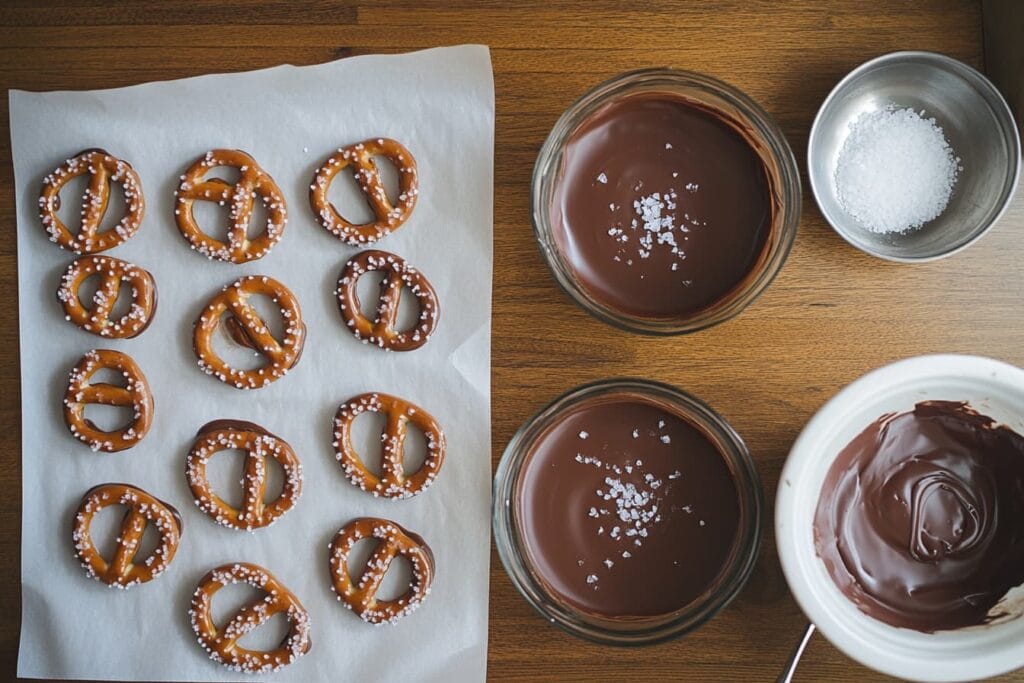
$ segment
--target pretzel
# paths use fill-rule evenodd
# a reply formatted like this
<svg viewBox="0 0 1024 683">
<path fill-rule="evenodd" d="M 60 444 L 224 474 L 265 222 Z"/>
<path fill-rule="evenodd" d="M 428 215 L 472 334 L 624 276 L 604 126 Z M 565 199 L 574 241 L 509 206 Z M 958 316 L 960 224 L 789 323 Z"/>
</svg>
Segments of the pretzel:
<svg viewBox="0 0 1024 683">
<path fill-rule="evenodd" d="M 251 156 L 239 150 L 218 149 L 210 151 L 200 158 L 181 176 L 176 195 L 175 220 L 179 230 L 194 250 L 209 258 L 239 264 L 262 258 L 281 238 L 287 222 L 287 205 L 279 187 Z M 196 201 L 211 201 L 223 205 L 230 203 L 228 241 L 224 242 L 208 235 L 197 225 L 192 204 Z M 247 232 L 253 217 L 255 198 L 259 198 L 267 210 L 267 223 L 259 236 L 249 239 Z M 239 180 L 233 185 L 219 178 L 203 179 L 212 168 L 223 166 L 236 167 L 241 173 Z"/>
<path fill-rule="evenodd" d="M 298 302 L 294 296 L 283 284 L 268 276 L 245 276 L 226 287 L 210 301 L 194 324 L 193 343 L 199 366 L 204 372 L 240 389 L 261 388 L 285 375 L 300 359 L 306 332 Z M 226 321 L 227 328 L 233 340 L 265 356 L 268 362 L 258 369 L 244 370 L 233 368 L 217 355 L 213 348 L 213 334 L 219 327 L 224 313 L 231 315 Z M 271 298 L 280 308 L 286 327 L 283 338 L 280 343 L 274 338 L 262 317 L 247 301 L 252 295 L 264 295 Z"/>
<path fill-rule="evenodd" d="M 416 162 L 407 149 L 395 140 L 377 138 L 339 149 L 325 160 L 314 176 L 309 195 L 311 208 L 323 227 L 349 245 L 357 246 L 377 241 L 400 227 L 409 217 L 415 206 L 419 192 Z M 354 169 L 354 176 L 375 217 L 373 221 L 361 224 L 353 223 L 345 219 L 327 197 L 330 186 L 338 172 L 350 166 Z M 393 205 L 385 191 L 374 156 L 382 156 L 388 159 L 397 167 L 399 174 L 399 188 L 398 203 Z"/>
<path fill-rule="evenodd" d="M 358 254 L 348 262 L 340 275 L 335 293 L 337 297 L 342 318 L 357 338 L 365 343 L 374 344 L 386 350 L 410 351 L 420 347 L 428 341 L 438 322 L 440 311 L 437 294 L 426 278 L 399 256 L 381 250 L 368 250 Z M 385 271 L 385 276 L 380 285 L 380 298 L 375 317 L 372 321 L 363 315 L 357 291 L 358 280 L 369 271 Z M 410 330 L 400 331 L 395 330 L 398 315 L 400 295 L 403 287 L 408 287 L 418 300 L 420 312 L 417 323 Z"/>
<path fill-rule="evenodd" d="M 130 448 L 144 438 L 151 425 L 154 408 L 154 403 L 146 378 L 134 360 L 126 354 L 112 350 L 94 350 L 87 352 L 69 374 L 69 382 L 64 401 L 64 418 L 73 436 L 91 447 L 93 451 L 116 452 Z M 115 431 L 103 431 L 84 415 L 88 404 L 98 404 L 133 408 L 133 419 L 127 426 Z M 99 371 L 106 368 L 121 372 L 127 383 L 124 387 L 106 383 L 91 383 L 91 378 Z"/>
<path fill-rule="evenodd" d="M 376 624 L 393 623 L 418 608 L 429 593 L 435 570 L 433 554 L 422 538 L 391 521 L 377 518 L 358 518 L 342 528 L 331 542 L 329 549 L 329 566 L 332 577 L 332 588 L 341 602 L 367 622 Z M 398 598 L 391 600 L 378 599 L 377 594 L 392 561 L 398 555 L 405 557 L 411 565 L 412 575 L 408 590 Z M 353 576 L 348 565 L 348 554 L 356 543 L 368 537 L 379 540 L 360 577 Z"/>
<path fill-rule="evenodd" d="M 199 643 L 209 654 L 210 658 L 234 671 L 248 673 L 265 673 L 277 670 L 293 662 L 311 649 L 309 614 L 297 598 L 267 570 L 257 565 L 248 563 L 229 563 L 213 569 L 202 578 L 193 595 L 189 615 Z M 265 596 L 243 607 L 220 629 L 213 620 L 212 600 L 215 594 L 226 585 L 244 583 L 264 592 Z M 278 648 L 268 651 L 252 650 L 242 647 L 238 642 L 244 635 L 259 628 L 277 614 L 284 612 L 291 626 Z"/>
<path fill-rule="evenodd" d="M 285 441 L 252 423 L 232 420 L 218 420 L 207 424 L 200 428 L 195 442 L 187 458 L 186 475 L 197 506 L 218 523 L 235 529 L 246 530 L 268 526 L 293 507 L 301 494 L 302 468 L 293 450 Z M 242 482 L 244 489 L 242 510 L 232 507 L 212 491 L 206 475 L 207 462 L 217 453 L 229 449 L 244 450 L 246 454 Z M 284 472 L 284 484 L 280 496 L 268 505 L 264 500 L 267 484 L 267 457 L 277 460 Z"/>
<path fill-rule="evenodd" d="M 105 251 L 117 246 L 131 237 L 138 231 L 144 215 L 145 205 L 140 179 L 130 164 L 101 149 L 88 149 L 67 160 L 44 179 L 39 200 L 40 219 L 51 240 L 62 248 L 81 254 L 91 254 Z M 57 213 L 61 206 L 60 192 L 69 181 L 84 174 L 89 174 L 89 183 L 82 199 L 81 222 L 76 235 L 61 220 Z M 126 212 L 114 228 L 100 233 L 100 227 L 107 209 L 111 182 L 121 184 L 125 200 Z"/>
<path fill-rule="evenodd" d="M 334 446 L 337 458 L 349 480 L 355 485 L 373 495 L 399 499 L 412 497 L 432 484 L 443 464 L 446 444 L 444 435 L 438 423 L 429 413 L 402 399 L 382 393 L 368 393 L 360 395 L 341 405 L 334 420 Z M 381 476 L 377 475 L 368 470 L 352 444 L 352 427 L 356 417 L 367 411 L 383 413 L 387 420 L 384 432 L 381 436 L 382 445 Z M 419 471 L 406 475 L 403 464 L 407 425 L 411 422 L 423 432 L 427 443 L 427 454 Z"/>
<path fill-rule="evenodd" d="M 86 492 L 74 518 L 72 534 L 75 552 L 88 576 L 115 588 L 128 589 L 134 585 L 147 582 L 157 577 L 167 569 L 175 554 L 180 541 L 182 526 L 180 515 L 174 507 L 133 486 L 117 483 L 108 483 L 94 487 Z M 127 508 L 116 539 L 116 548 L 110 561 L 101 556 L 92 539 L 91 525 L 96 513 L 110 505 L 122 505 Z M 149 556 L 139 561 L 135 561 L 147 524 L 153 524 L 160 536 L 160 544 Z"/>
<path fill-rule="evenodd" d="M 132 338 L 142 333 L 151 323 L 157 304 L 157 293 L 155 281 L 151 273 L 135 265 L 113 257 L 93 255 L 83 257 L 72 263 L 65 272 L 56 295 L 63 306 L 68 320 L 87 332 L 106 338 Z M 119 296 L 122 284 L 130 287 L 132 302 L 128 312 L 118 319 L 111 319 L 111 313 Z M 87 308 L 82 301 L 80 289 L 84 282 L 95 275 L 99 276 L 100 284 L 92 298 L 91 307 Z"/>
</svg>

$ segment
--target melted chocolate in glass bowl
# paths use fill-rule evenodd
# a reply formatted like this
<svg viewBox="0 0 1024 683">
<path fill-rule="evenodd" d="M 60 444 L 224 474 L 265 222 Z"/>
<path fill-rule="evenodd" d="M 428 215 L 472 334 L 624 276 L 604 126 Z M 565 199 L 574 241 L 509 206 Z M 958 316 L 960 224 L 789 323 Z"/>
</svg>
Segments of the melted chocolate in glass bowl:
<svg viewBox="0 0 1024 683">
<path fill-rule="evenodd" d="M 1024 583 L 1024 437 L 959 402 L 930 401 L 917 404 L 912 412 L 884 415 L 865 429 L 838 455 L 823 484 L 814 524 L 816 549 L 837 586 L 861 611 L 890 625 L 929 632 L 982 624 L 1001 616 L 997 603 L 1012 588 Z"/>
<path fill-rule="evenodd" d="M 592 114 L 570 136 L 565 147 L 550 206 L 553 235 L 563 257 L 586 292 L 604 305 L 630 315 L 659 319 L 685 318 L 724 299 L 753 274 L 765 251 L 773 220 L 773 206 L 766 167 L 737 124 L 718 112 L 669 93 L 647 93 L 616 98 Z"/>
<path fill-rule="evenodd" d="M 611 619 L 661 616 L 684 609 L 713 587 L 734 554 L 739 532 L 740 505 L 735 480 L 724 458 L 708 438 L 684 418 L 638 396 L 601 397 L 579 405 L 562 416 L 533 443 L 518 481 L 515 505 L 528 564 L 553 599 L 584 612 Z"/>
</svg>

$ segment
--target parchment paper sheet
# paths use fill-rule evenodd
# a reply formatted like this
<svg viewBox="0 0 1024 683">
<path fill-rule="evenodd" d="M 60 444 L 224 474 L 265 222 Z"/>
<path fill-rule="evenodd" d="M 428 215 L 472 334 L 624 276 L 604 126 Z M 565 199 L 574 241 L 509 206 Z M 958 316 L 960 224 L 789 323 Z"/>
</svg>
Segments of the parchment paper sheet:
<svg viewBox="0 0 1024 683">
<path fill-rule="evenodd" d="M 21 676 L 150 680 L 255 680 L 211 662 L 195 641 L 186 615 L 192 590 L 205 571 L 228 561 L 249 561 L 265 566 L 296 594 L 311 613 L 313 648 L 296 663 L 260 680 L 481 680 L 486 666 L 489 542 L 490 421 L 489 353 L 492 256 L 493 88 L 488 50 L 481 46 L 463 46 L 395 56 L 364 56 L 311 67 L 282 66 L 250 73 L 208 76 L 106 91 L 9 94 L 16 185 L 23 424 L 22 627 L 18 671 Z M 379 135 L 402 140 L 418 161 L 422 194 L 409 222 L 375 246 L 399 254 L 424 272 L 441 297 L 441 320 L 431 341 L 412 353 L 387 353 L 356 341 L 341 321 L 332 292 L 343 264 L 359 250 L 338 242 L 316 223 L 306 200 L 313 171 L 333 149 Z M 40 180 L 65 159 L 90 147 L 101 147 L 133 164 L 142 179 L 148 210 L 138 235 L 107 254 L 142 265 L 156 276 L 160 304 L 151 328 L 133 340 L 104 340 L 67 323 L 54 295 L 61 275 L 74 256 L 50 243 L 36 215 Z M 185 457 L 198 427 L 219 417 L 252 420 L 289 441 L 304 466 L 304 492 L 298 504 L 272 527 L 249 534 L 217 526 L 195 507 L 184 477 Z M 237 148 L 249 152 L 276 179 L 288 202 L 289 221 L 282 241 L 263 259 L 240 266 L 207 260 L 189 249 L 172 220 L 173 192 L 184 169 L 210 148 Z M 208 299 L 224 285 L 246 274 L 268 274 L 288 286 L 299 299 L 309 332 L 303 358 L 288 376 L 260 390 L 242 392 L 200 372 L 191 348 L 192 323 Z M 433 487 L 409 501 L 377 500 L 346 481 L 331 449 L 331 420 L 340 402 L 373 389 L 402 396 L 434 414 L 446 432 L 449 448 L 443 469 Z M 87 488 L 110 481 L 132 483 L 177 506 L 185 519 L 182 543 L 168 571 L 152 582 L 122 592 L 86 578 L 72 553 L 70 527 L 73 513 Z M 389 518 L 424 536 L 434 551 L 438 575 L 422 608 L 394 625 L 372 627 L 338 604 L 328 586 L 327 543 L 351 518 L 370 515 Z M 137 361 L 150 382 L 156 406 L 152 430 L 139 445 L 119 454 L 94 453 L 71 438 L 60 415 L 67 371 L 91 348 L 121 349 Z"/>
</svg>

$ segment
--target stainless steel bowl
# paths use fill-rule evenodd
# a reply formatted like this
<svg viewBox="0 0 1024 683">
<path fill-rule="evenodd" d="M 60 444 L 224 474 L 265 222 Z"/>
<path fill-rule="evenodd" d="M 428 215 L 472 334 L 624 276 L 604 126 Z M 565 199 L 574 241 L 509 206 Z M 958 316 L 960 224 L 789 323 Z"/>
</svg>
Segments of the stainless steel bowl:
<svg viewBox="0 0 1024 683">
<path fill-rule="evenodd" d="M 944 258 L 968 247 L 992 227 L 1010 203 L 1017 186 L 1020 169 L 1021 142 L 1012 114 L 1001 94 L 984 75 L 961 62 L 941 54 L 905 50 L 884 55 L 860 65 L 837 84 L 821 106 L 812 127 L 808 147 L 808 173 L 813 194 L 824 217 L 844 240 L 865 252 L 888 260 L 912 263 Z M 838 199 L 834 179 L 839 153 L 849 132 L 849 125 L 860 115 L 892 105 L 911 108 L 935 118 L 963 166 L 946 210 L 937 218 L 912 232 L 879 234 L 867 230 L 843 208 Z"/>
</svg>

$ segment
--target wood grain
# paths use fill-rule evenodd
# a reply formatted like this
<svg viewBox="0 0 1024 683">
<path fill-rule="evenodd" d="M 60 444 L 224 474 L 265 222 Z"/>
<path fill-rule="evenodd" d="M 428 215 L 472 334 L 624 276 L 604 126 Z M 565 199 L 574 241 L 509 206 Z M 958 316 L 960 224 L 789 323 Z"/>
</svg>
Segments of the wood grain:
<svg viewBox="0 0 1024 683">
<path fill-rule="evenodd" d="M 939 263 L 910 267 L 873 260 L 848 247 L 828 228 L 805 192 L 802 223 L 794 251 L 776 283 L 750 309 L 729 323 L 692 336 L 670 339 L 641 338 L 612 329 L 583 313 L 557 288 L 541 260 L 530 229 L 528 188 L 535 154 L 558 115 L 582 90 L 622 70 L 662 64 L 710 73 L 735 84 L 757 99 L 781 124 L 803 169 L 808 130 L 818 105 L 841 75 L 869 57 L 897 49 L 935 49 L 982 68 L 981 4 L 962 0 L 881 1 L 832 0 L 678 2 L 653 0 L 628 6 L 615 0 L 548 0 L 544 2 L 371 0 L 351 3 L 178 0 L 119 3 L 109 1 L 7 0 L 0 9 L 0 84 L 34 90 L 98 88 L 290 63 L 309 64 L 351 55 L 469 42 L 491 45 L 497 96 L 493 369 L 494 462 L 515 429 L 545 402 L 578 383 L 606 376 L 631 375 L 669 381 L 707 400 L 732 422 L 754 452 L 770 501 L 788 448 L 806 420 L 839 388 L 874 367 L 905 356 L 940 351 L 979 353 L 1024 365 L 1024 346 L 1020 342 L 1024 297 L 1019 265 L 1024 257 L 1024 208 L 1020 199 L 995 230 L 970 251 Z M 773 680 L 805 622 L 781 575 L 769 526 L 757 572 L 735 603 L 701 630 L 679 641 L 643 650 L 616 650 L 583 643 L 550 627 L 516 594 L 492 553 L 489 674 L 493 679 L 576 679 Z M 4 456 L 0 464 L 0 533 L 0 672 L 14 678 L 19 620 L 20 441 L 14 202 L 6 97 L 0 106 L 0 224 L 8 239 L 0 240 L 0 290 L 9 294 L 0 309 L 0 343 L 10 350 L 0 361 L 0 433 Z M 813 639 L 797 680 L 849 681 L 881 678 L 842 656 L 821 637 Z"/>
</svg>

